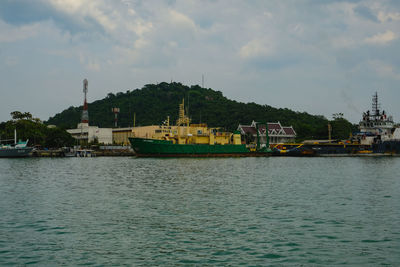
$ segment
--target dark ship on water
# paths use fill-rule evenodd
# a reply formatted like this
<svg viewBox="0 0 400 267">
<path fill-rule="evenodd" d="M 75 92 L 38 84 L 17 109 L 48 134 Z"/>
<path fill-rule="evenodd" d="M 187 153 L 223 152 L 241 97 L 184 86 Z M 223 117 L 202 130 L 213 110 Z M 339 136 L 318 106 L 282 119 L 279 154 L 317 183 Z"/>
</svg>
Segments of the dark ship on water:
<svg viewBox="0 0 400 267">
<path fill-rule="evenodd" d="M 400 129 L 399 125 L 394 123 L 393 117 L 388 115 L 385 111 L 381 111 L 377 93 L 374 93 L 372 101 L 372 109 L 363 113 L 362 119 L 359 123 L 359 132 L 352 134 L 352 137 L 347 140 L 315 140 L 305 141 L 300 144 L 279 144 L 273 147 L 272 150 L 274 155 L 289 156 L 396 156 L 400 155 Z"/>
<path fill-rule="evenodd" d="M 400 127 L 394 123 L 392 116 L 387 115 L 385 111 L 380 111 L 380 105 L 378 101 L 378 95 L 376 92 L 373 97 L 372 106 L 372 112 L 368 111 L 363 113 L 363 118 L 359 124 L 359 132 L 355 134 L 353 138 L 355 138 L 361 145 L 365 145 L 370 146 L 373 153 L 384 154 L 400 154 Z"/>
</svg>

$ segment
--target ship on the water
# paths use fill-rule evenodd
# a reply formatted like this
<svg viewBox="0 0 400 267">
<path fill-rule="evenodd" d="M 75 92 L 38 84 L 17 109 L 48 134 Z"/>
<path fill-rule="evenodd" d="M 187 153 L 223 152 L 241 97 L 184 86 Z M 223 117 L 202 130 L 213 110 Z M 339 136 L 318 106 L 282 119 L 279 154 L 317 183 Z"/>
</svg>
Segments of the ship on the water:
<svg viewBox="0 0 400 267">
<path fill-rule="evenodd" d="M 0 158 L 7 158 L 24 157 L 28 157 L 32 151 L 33 149 L 32 147 L 28 147 L 28 141 L 30 140 L 22 141 L 18 141 L 17 143 L 17 137 L 16 132 L 15 130 L 14 137 L 14 143 L 12 144 L 0 144 Z M 4 141 L 8 141 L 10 140 L 6 140 Z"/>
<path fill-rule="evenodd" d="M 353 139 L 363 145 L 369 146 L 372 152 L 378 154 L 395 155 L 400 154 L 400 129 L 399 125 L 394 123 L 392 116 L 387 114 L 383 109 L 381 112 L 380 104 L 378 101 L 378 95 L 376 92 L 373 96 L 372 105 L 372 111 L 369 110 L 363 113 L 362 119 L 359 124 L 359 132 L 353 135 Z"/>
<path fill-rule="evenodd" d="M 393 117 L 388 115 L 384 110 L 381 111 L 377 92 L 373 95 L 372 102 L 372 109 L 363 113 L 362 119 L 359 123 L 359 132 L 353 133 L 351 138 L 347 140 L 316 140 L 305 141 L 300 144 L 278 144 L 272 147 L 273 154 L 284 156 L 381 156 L 400 155 L 400 127 L 393 122 Z"/>
<path fill-rule="evenodd" d="M 270 151 L 269 146 L 268 132 L 261 134 L 258 128 L 259 125 L 263 125 L 265 123 L 257 123 L 257 142 L 254 144 L 243 145 L 240 132 L 236 131 L 232 133 L 223 131 L 218 128 L 209 128 L 205 123 L 195 124 L 191 124 L 189 118 L 185 113 L 184 100 L 179 106 L 179 117 L 175 126 L 170 126 L 168 118 L 164 124 L 159 126 L 154 135 L 150 138 L 145 138 L 133 137 L 129 138 L 131 145 L 137 156 L 148 157 L 239 157 L 262 156 L 268 156 Z M 266 142 L 261 143 L 260 138 L 265 138 Z"/>
<path fill-rule="evenodd" d="M 256 123 L 257 141 L 253 144 L 246 144 L 242 142 L 242 138 L 239 130 L 233 133 L 223 132 L 216 128 L 208 128 L 206 124 L 191 124 L 185 112 L 183 101 L 179 108 L 179 117 L 175 126 L 169 125 L 169 118 L 166 124 L 161 125 L 151 138 L 143 138 L 135 137 L 129 138 L 132 148 L 138 156 L 157 157 L 188 157 L 259 156 L 377 156 L 400 155 L 400 126 L 394 123 L 392 116 L 388 116 L 385 111 L 381 111 L 377 93 L 374 93 L 371 111 L 364 112 L 362 119 L 359 124 L 359 132 L 352 134 L 348 140 L 312 140 L 298 144 L 294 143 L 279 144 L 269 147 L 268 131 L 263 132 L 259 126 L 266 125 L 265 123 Z M 265 138 L 267 142 L 260 142 L 261 138 Z"/>
</svg>

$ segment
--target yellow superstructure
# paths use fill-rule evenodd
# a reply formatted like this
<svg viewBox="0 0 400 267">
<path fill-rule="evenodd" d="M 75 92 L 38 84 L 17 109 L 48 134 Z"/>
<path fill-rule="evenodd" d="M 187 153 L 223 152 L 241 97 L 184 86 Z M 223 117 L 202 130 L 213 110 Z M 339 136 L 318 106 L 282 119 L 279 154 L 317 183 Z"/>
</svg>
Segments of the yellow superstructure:
<svg viewBox="0 0 400 267">
<path fill-rule="evenodd" d="M 148 138 L 160 140 L 171 140 L 175 144 L 204 144 L 213 145 L 218 144 L 222 145 L 229 144 L 233 144 L 237 145 L 241 144 L 241 137 L 239 132 L 235 133 L 223 132 L 218 128 L 208 128 L 207 124 L 203 123 L 199 124 L 190 124 L 190 120 L 185 113 L 184 106 L 184 101 L 181 102 L 183 103 L 179 105 L 179 117 L 176 123 L 176 127 L 169 124 L 169 116 L 164 125 L 158 126 L 155 128 L 142 129 L 147 130 L 145 137 Z M 145 132 L 141 132 L 141 136 L 139 136 L 139 132 L 133 130 L 135 137 L 143 137 Z M 152 125 L 147 127 L 153 127 Z"/>
</svg>

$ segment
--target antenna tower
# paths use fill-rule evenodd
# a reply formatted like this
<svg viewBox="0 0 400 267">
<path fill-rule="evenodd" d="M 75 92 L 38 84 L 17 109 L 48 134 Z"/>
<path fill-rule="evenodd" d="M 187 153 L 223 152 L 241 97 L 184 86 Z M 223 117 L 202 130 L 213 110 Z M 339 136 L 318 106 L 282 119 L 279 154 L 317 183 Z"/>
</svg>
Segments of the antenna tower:
<svg viewBox="0 0 400 267">
<path fill-rule="evenodd" d="M 112 108 L 112 112 L 114 113 L 114 124 L 115 128 L 117 128 L 118 122 L 118 113 L 120 113 L 120 108 Z"/>
<path fill-rule="evenodd" d="M 82 114 L 82 118 L 81 122 L 84 123 L 89 123 L 89 119 L 88 108 L 87 100 L 88 84 L 88 80 L 86 79 L 83 80 L 83 85 L 84 101 Z"/>
</svg>

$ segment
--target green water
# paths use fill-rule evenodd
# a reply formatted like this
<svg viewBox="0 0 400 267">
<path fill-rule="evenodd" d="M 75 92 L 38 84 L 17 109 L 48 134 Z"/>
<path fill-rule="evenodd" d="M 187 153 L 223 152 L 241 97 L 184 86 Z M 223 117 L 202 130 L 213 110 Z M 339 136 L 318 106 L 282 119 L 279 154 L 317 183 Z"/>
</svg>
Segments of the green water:
<svg viewBox="0 0 400 267">
<path fill-rule="evenodd" d="M 70 266 L 83 265 L 109 266 L 113 265 L 152 266 L 158 265 L 169 266 L 211 265 L 228 266 L 293 266 L 338 265 L 361 266 L 400 266 L 400 158 L 238 158 L 216 159 L 160 159 L 100 158 L 28 159 L 0 159 L 0 265 L 34 265 L 45 266 L 66 265 Z"/>
</svg>

